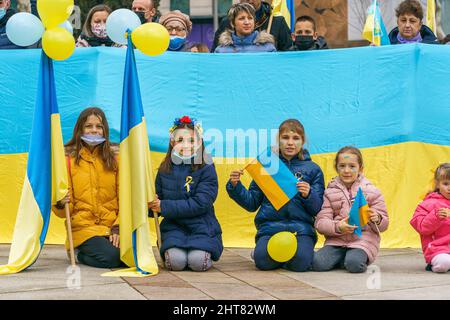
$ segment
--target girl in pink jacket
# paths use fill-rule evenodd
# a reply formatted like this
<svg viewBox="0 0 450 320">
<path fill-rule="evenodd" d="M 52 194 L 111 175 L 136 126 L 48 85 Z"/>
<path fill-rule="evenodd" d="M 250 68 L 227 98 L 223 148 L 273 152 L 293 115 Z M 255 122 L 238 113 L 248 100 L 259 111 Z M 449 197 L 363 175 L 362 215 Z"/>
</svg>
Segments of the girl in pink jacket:
<svg viewBox="0 0 450 320">
<path fill-rule="evenodd" d="M 363 159 L 360 150 L 354 147 L 346 146 L 339 150 L 335 159 L 335 168 L 338 174 L 328 185 L 324 195 L 324 202 L 321 210 L 316 218 L 315 227 L 317 231 L 325 236 L 326 240 L 323 248 L 317 251 L 314 256 L 313 265 L 313 271 L 327 271 L 337 268 L 344 268 L 353 273 L 361 273 L 366 271 L 368 265 L 374 261 L 379 251 L 380 237 L 379 232 L 383 232 L 388 228 L 389 220 L 383 195 L 363 174 Z M 349 214 L 355 196 L 360 186 L 369 206 L 370 220 L 367 225 L 362 228 L 362 237 L 358 237 L 354 232 L 357 227 L 348 224 Z"/>
<path fill-rule="evenodd" d="M 450 270 L 450 163 L 444 163 L 437 168 L 434 176 L 435 188 L 434 192 L 429 193 L 416 209 L 410 223 L 413 227 L 420 235 L 422 244 L 422 248 L 426 263 L 428 264 L 426 269 L 435 272 L 446 272 Z"/>
</svg>

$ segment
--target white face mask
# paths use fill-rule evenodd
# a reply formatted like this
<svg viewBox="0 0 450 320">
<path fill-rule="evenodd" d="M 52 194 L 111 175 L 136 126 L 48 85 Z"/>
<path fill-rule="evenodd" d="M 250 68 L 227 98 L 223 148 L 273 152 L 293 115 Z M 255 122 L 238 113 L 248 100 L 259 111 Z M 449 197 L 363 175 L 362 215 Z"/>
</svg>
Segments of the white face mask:
<svg viewBox="0 0 450 320">
<path fill-rule="evenodd" d="M 6 9 L 4 8 L 0 8 L 0 21 L 6 14 Z"/>
<path fill-rule="evenodd" d="M 96 146 L 103 143 L 106 139 L 102 136 L 98 135 L 82 135 L 81 138 L 84 142 L 90 146 Z"/>
</svg>

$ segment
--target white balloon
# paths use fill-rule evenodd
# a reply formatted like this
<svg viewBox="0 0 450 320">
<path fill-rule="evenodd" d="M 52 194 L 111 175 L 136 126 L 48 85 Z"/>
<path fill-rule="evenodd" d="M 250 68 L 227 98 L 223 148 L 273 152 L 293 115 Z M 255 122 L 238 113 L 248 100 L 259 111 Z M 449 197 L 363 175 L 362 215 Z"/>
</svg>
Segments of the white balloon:
<svg viewBox="0 0 450 320">
<path fill-rule="evenodd" d="M 128 44 L 127 43 L 127 39 L 125 35 L 127 30 L 129 29 L 132 31 L 136 28 L 142 24 L 138 16 L 132 11 L 128 9 L 119 9 L 112 12 L 108 17 L 106 23 L 106 31 L 109 38 L 116 43 L 124 45 Z"/>
<path fill-rule="evenodd" d="M 68 21 L 66 19 L 66 21 L 60 24 L 59 27 L 66 29 L 69 33 L 73 35 L 73 28 L 72 24 Z"/>
<path fill-rule="evenodd" d="M 29 46 L 37 42 L 42 36 L 45 30 L 41 20 L 32 14 L 24 12 L 14 14 L 7 22 L 6 27 L 6 33 L 9 40 L 13 43 L 19 46 Z"/>
</svg>

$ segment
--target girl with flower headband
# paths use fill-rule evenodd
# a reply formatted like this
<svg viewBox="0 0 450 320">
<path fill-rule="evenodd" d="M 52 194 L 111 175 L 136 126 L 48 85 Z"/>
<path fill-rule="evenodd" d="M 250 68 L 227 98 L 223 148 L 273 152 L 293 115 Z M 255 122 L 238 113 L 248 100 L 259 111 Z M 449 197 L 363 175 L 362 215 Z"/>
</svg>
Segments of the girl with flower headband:
<svg viewBox="0 0 450 320">
<path fill-rule="evenodd" d="M 217 197 L 218 191 L 218 181 L 215 167 L 210 157 L 205 154 L 205 148 L 202 136 L 202 128 L 195 119 L 186 116 L 175 119 L 174 124 L 169 130 L 170 140 L 168 151 L 158 170 L 156 178 L 156 190 L 157 198 L 149 204 L 149 208 L 162 216 L 161 231 L 162 242 L 160 253 L 168 270 L 180 271 L 188 268 L 194 271 L 205 271 L 212 267 L 212 261 L 218 261 L 223 251 L 222 236 L 222 231 L 215 214 L 213 205 Z"/>
</svg>

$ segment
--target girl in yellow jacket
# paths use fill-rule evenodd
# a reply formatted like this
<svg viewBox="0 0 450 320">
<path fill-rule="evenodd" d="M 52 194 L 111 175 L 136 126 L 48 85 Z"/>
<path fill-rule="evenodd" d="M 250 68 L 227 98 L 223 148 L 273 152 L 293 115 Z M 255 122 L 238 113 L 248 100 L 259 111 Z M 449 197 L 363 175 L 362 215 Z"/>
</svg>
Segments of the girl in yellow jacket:
<svg viewBox="0 0 450 320">
<path fill-rule="evenodd" d="M 118 194 L 118 166 L 116 153 L 109 140 L 109 126 L 104 113 L 100 108 L 91 107 L 81 112 L 75 125 L 72 138 L 66 145 L 66 158 L 68 170 L 69 186 L 69 194 L 53 208 L 55 212 L 59 217 L 65 218 L 64 205 L 69 202 L 74 246 L 78 251 L 77 258 L 80 263 L 100 268 L 114 268 L 123 266 L 120 257 L 119 241 Z"/>
</svg>

